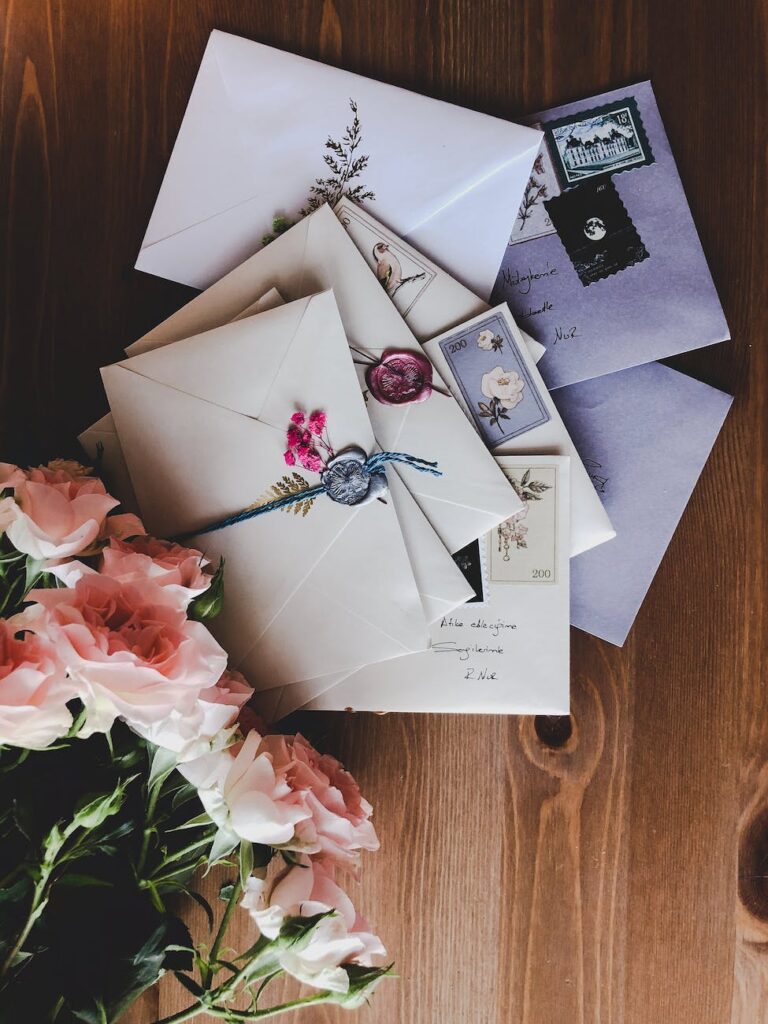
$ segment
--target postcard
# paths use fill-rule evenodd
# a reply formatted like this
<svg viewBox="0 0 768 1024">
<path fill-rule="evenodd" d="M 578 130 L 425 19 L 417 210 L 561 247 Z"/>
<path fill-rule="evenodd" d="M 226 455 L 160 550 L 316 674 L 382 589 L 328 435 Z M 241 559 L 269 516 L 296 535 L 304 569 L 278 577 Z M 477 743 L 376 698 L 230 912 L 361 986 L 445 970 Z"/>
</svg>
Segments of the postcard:
<svg viewBox="0 0 768 1024">
<path fill-rule="evenodd" d="M 571 554 L 575 555 L 610 540 L 615 532 L 571 438 L 507 307 L 503 305 L 477 316 L 426 343 L 424 348 L 489 450 L 495 455 L 515 455 L 541 452 L 571 456 L 570 481 L 572 500 L 570 546 Z"/>
<path fill-rule="evenodd" d="M 507 302 L 519 326 L 547 348 L 538 368 L 550 390 L 729 339 L 729 331 L 697 233 L 650 83 L 644 82 L 536 114 L 528 122 L 545 132 L 494 287 L 492 302 Z"/>
<path fill-rule="evenodd" d="M 296 709 L 503 714 L 567 714 L 569 710 L 569 458 L 557 456 L 501 456 L 497 460 L 524 500 L 524 510 L 470 547 L 459 563 L 475 588 L 475 598 L 431 627 L 432 649 L 364 668 L 346 676 L 339 674 L 258 694 L 259 707 L 278 718 Z"/>
<path fill-rule="evenodd" d="M 613 540 L 574 559 L 571 566 L 571 623 L 620 647 L 624 643 L 729 410 L 733 398 L 720 391 L 656 362 L 559 389 L 552 396 L 618 534 Z M 692 582 L 695 586 L 696 566 L 691 565 Z"/>
</svg>

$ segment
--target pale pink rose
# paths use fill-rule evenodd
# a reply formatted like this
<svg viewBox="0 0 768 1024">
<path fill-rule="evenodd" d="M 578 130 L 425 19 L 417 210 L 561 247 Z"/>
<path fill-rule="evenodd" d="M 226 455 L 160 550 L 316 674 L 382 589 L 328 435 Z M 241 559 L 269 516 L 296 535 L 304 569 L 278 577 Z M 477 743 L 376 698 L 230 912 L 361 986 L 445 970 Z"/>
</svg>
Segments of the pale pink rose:
<svg viewBox="0 0 768 1024">
<path fill-rule="evenodd" d="M 271 939 L 276 939 L 286 917 L 310 917 L 333 912 L 315 926 L 307 943 L 298 950 L 290 948 L 280 954 L 280 966 L 299 980 L 319 988 L 345 992 L 348 988 L 348 975 L 340 967 L 347 962 L 367 966 L 379 966 L 386 951 L 380 939 L 372 933 L 367 922 L 358 915 L 348 895 L 338 886 L 329 872 L 319 863 L 303 857 L 302 864 L 288 869 L 277 881 L 267 897 L 268 884 L 257 878 L 248 879 L 241 904 L 249 913 L 262 934 Z"/>
<path fill-rule="evenodd" d="M 197 788 L 203 806 L 231 847 L 241 840 L 272 846 L 282 846 L 292 841 L 297 823 L 309 817 L 309 812 L 284 778 L 276 775 L 269 756 L 259 751 L 261 736 L 254 730 L 240 744 L 206 755 L 181 766 L 180 770 Z"/>
<path fill-rule="evenodd" d="M 122 582 L 130 582 L 149 579 L 166 588 L 175 595 L 182 607 L 186 607 L 192 599 L 206 591 L 210 585 L 212 576 L 204 570 L 206 560 L 201 552 L 175 543 L 146 536 L 137 536 L 130 540 L 112 539 L 102 553 L 100 572 Z"/>
<path fill-rule="evenodd" d="M 72 589 L 33 591 L 30 596 L 36 605 L 41 630 L 53 641 L 88 712 L 86 733 L 108 729 L 117 715 L 131 724 L 149 725 L 169 715 L 174 709 L 183 715 L 194 708 L 200 692 L 216 684 L 226 666 L 227 655 L 202 624 L 188 620 L 168 590 L 147 579 L 124 584 L 100 574 L 84 575 Z"/>
<path fill-rule="evenodd" d="M 150 742 L 176 754 L 179 763 L 185 763 L 227 746 L 236 730 L 241 707 L 250 699 L 254 691 L 238 671 L 226 670 L 215 686 L 202 690 L 194 708 L 190 712 L 182 713 L 175 709 L 165 718 L 147 725 L 133 724 L 133 729 Z"/>
<path fill-rule="evenodd" d="M 0 491 L 7 489 L 13 490 L 26 479 L 26 474 L 18 467 L 12 464 L 0 462 Z"/>
<path fill-rule="evenodd" d="M 15 485 L 16 510 L 13 519 L 7 528 L 7 535 L 16 549 L 38 560 L 58 559 L 78 554 L 86 550 L 97 538 L 108 512 L 118 504 L 117 500 L 108 495 L 101 481 L 86 474 L 85 470 L 76 463 L 53 463 L 27 471 L 26 478 Z"/>
<path fill-rule="evenodd" d="M 99 535 L 99 540 L 108 540 L 112 538 L 123 540 L 146 535 L 146 530 L 140 518 L 132 513 L 122 513 L 117 515 L 110 515 L 105 520 Z"/>
<path fill-rule="evenodd" d="M 294 736 L 267 735 L 261 740 L 260 752 L 267 752 L 271 758 L 276 774 L 285 778 L 292 790 L 300 794 L 312 817 L 297 826 L 298 849 L 316 853 L 352 868 L 358 864 L 360 850 L 376 851 L 379 847 L 379 841 L 371 821 L 372 807 L 362 796 L 355 780 L 333 756 L 320 754 L 301 734 Z"/>
<path fill-rule="evenodd" d="M 11 496 L 4 498 L 0 498 L 0 537 L 5 532 L 7 528 L 14 519 L 16 515 L 16 511 L 17 507 L 15 501 Z"/>
<path fill-rule="evenodd" d="M 23 614 L 9 620 L 0 619 L 0 744 L 33 749 L 43 749 L 68 732 L 73 720 L 65 704 L 75 696 L 53 646 L 49 641 L 30 632 L 24 632 L 25 621 Z"/>
</svg>

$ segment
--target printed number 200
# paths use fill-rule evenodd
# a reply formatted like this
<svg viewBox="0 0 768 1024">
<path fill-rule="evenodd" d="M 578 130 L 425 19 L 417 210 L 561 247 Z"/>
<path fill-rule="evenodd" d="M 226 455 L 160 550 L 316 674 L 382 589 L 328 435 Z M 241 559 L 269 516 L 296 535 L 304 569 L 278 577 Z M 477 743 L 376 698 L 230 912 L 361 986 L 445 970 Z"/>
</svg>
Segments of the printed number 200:
<svg viewBox="0 0 768 1024">
<path fill-rule="evenodd" d="M 551 579 L 551 569 L 532 569 L 532 579 Z"/>
<path fill-rule="evenodd" d="M 450 354 L 453 354 L 467 346 L 467 342 L 466 339 L 458 339 L 460 340 L 453 341 L 449 343 L 448 348 Z"/>
</svg>

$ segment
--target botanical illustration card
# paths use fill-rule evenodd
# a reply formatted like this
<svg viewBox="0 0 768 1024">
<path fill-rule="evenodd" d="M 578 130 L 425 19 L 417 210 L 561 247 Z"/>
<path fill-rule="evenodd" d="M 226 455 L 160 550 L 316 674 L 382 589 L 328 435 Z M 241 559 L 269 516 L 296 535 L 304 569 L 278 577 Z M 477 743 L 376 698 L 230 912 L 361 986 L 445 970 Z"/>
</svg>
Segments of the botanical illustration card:
<svg viewBox="0 0 768 1024">
<path fill-rule="evenodd" d="M 523 510 L 482 539 L 477 552 L 457 553 L 456 559 L 477 590 L 475 598 L 431 627 L 431 650 L 367 667 L 343 678 L 333 677 L 329 688 L 321 679 L 286 687 L 280 695 L 280 715 L 301 706 L 307 709 L 522 714 L 567 714 L 569 709 L 569 459 L 563 456 L 501 456 L 497 460 L 524 502 Z"/>
<path fill-rule="evenodd" d="M 731 405 L 732 397 L 661 364 L 651 363 L 556 390 L 554 399 L 618 533 L 613 540 L 572 560 L 571 568 L 571 624 L 619 646 L 623 645 Z"/>
<path fill-rule="evenodd" d="M 493 291 L 493 301 L 508 303 L 520 327 L 547 348 L 539 366 L 548 388 L 552 389 L 728 339 L 729 333 L 649 81 L 536 114 L 528 122 L 545 134 L 527 185 Z"/>
</svg>

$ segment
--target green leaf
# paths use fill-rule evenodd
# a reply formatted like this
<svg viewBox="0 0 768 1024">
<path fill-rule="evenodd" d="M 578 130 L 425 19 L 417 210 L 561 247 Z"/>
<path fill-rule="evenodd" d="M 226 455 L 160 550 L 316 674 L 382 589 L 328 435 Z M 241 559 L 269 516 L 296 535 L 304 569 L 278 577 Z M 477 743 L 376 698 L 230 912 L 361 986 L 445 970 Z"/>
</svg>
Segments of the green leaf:
<svg viewBox="0 0 768 1024">
<path fill-rule="evenodd" d="M 216 618 L 222 610 L 224 598 L 224 572 L 225 560 L 222 558 L 207 590 L 193 599 L 188 608 L 188 617 L 196 621 L 204 622 Z"/>
<path fill-rule="evenodd" d="M 220 887 L 218 897 L 222 902 L 229 902 L 235 889 L 235 882 L 227 882 Z"/>
<path fill-rule="evenodd" d="M 45 565 L 45 560 L 37 560 L 28 555 L 25 565 L 25 575 L 24 594 L 26 595 L 35 584 L 42 573 Z"/>
<path fill-rule="evenodd" d="M 74 872 L 69 872 L 62 875 L 57 881 L 57 885 L 68 887 L 95 887 L 110 888 L 115 884 L 111 881 L 105 880 L 92 875 Z"/>
</svg>

